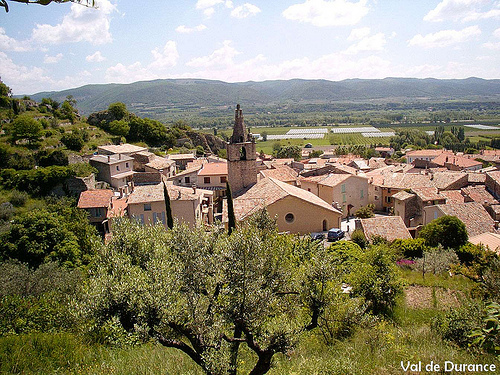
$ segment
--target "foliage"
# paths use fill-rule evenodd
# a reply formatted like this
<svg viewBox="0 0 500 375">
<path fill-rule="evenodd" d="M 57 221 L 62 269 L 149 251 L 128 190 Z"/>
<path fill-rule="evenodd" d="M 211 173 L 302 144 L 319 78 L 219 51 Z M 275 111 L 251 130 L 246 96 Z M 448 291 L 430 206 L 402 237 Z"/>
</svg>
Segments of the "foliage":
<svg viewBox="0 0 500 375">
<path fill-rule="evenodd" d="M 128 117 L 129 113 L 127 109 L 125 104 L 121 102 L 116 102 L 109 105 L 108 109 L 114 117 L 118 121 Z"/>
<path fill-rule="evenodd" d="M 17 215 L 14 219 L 8 232 L 1 235 L 0 256 L 4 259 L 16 259 L 35 268 L 46 262 L 55 261 L 67 267 L 78 267 L 89 263 L 92 258 L 94 243 L 97 239 L 96 229 L 88 223 L 85 213 L 74 207 L 69 206 L 65 200 L 53 204 L 49 204 L 47 208 L 33 210 Z"/>
<path fill-rule="evenodd" d="M 472 301 L 467 301 L 459 307 L 451 309 L 444 314 L 439 315 L 434 318 L 431 325 L 434 330 L 445 340 L 450 341 L 463 348 L 467 348 L 473 341 L 470 335 L 475 328 L 481 325 L 481 314 L 482 308 L 479 303 Z"/>
<path fill-rule="evenodd" d="M 29 192 L 36 195 L 43 195 L 47 194 L 57 185 L 61 183 L 65 180 L 75 175 L 75 172 L 69 167 L 55 166 L 44 167 L 31 170 L 23 170 L 17 171 L 13 169 L 4 169 L 0 171 L 0 184 L 9 189 L 16 189 Z"/>
<path fill-rule="evenodd" d="M 373 204 L 368 204 L 368 205 L 361 207 L 355 212 L 355 216 L 362 219 L 374 217 L 374 213 L 375 205 Z"/>
<path fill-rule="evenodd" d="M 390 246 L 397 256 L 403 258 L 411 258 L 409 259 L 417 258 L 421 258 L 423 255 L 423 253 L 426 249 L 425 240 L 422 238 L 416 238 L 414 239 L 397 239 L 392 242 Z"/>
<path fill-rule="evenodd" d="M 128 134 L 130 130 L 130 125 L 124 120 L 114 120 L 116 121 L 112 121 L 109 125 L 109 133 L 117 136 L 121 136 L 126 137 Z"/>
<path fill-rule="evenodd" d="M 476 346 L 489 353 L 495 354 L 500 357 L 500 306 L 497 302 L 492 302 L 487 304 L 484 311 L 484 315 L 480 326 L 479 326 L 472 332 L 470 336 L 473 340 L 472 345 Z"/>
<path fill-rule="evenodd" d="M 20 115 L 13 121 L 10 132 L 13 142 L 20 140 L 25 140 L 29 143 L 40 140 L 42 129 L 42 125 L 38 121 L 26 114 L 22 114 L 24 115 Z"/>
<path fill-rule="evenodd" d="M 91 7 L 95 7 L 96 5 L 95 0 L 9 0 L 11 1 L 23 3 L 28 4 L 34 4 L 47 5 L 53 2 L 56 3 L 61 3 L 72 2 L 80 4 Z M 4 7 L 7 13 L 9 10 L 9 8 L 6 0 L 0 0 L 0 7 Z"/>
<path fill-rule="evenodd" d="M 368 241 L 365 236 L 363 231 L 359 229 L 355 229 L 351 234 L 351 241 L 357 244 L 362 248 L 366 248 L 367 244 L 368 246 Z"/>
<path fill-rule="evenodd" d="M 339 253 L 353 251 L 352 257 L 358 257 L 361 250 L 354 244 L 338 245 L 338 251 L 330 251 L 313 241 L 278 234 L 274 221 L 263 211 L 235 229 L 230 236 L 214 227 L 210 233 L 201 229 L 175 225 L 171 231 L 164 231 L 162 226 L 144 226 L 126 221 L 117 223 L 112 241 L 101 249 L 91 271 L 86 296 L 78 305 L 83 317 L 90 318 L 90 333 L 102 342 L 115 338 L 137 340 L 151 337 L 164 346 L 182 350 L 207 373 L 235 373 L 243 345 L 256 355 L 257 362 L 252 361 L 252 374 L 265 374 L 269 369 L 275 353 L 285 353 L 296 344 L 301 333 L 320 327 L 329 338 L 348 336 L 364 314 L 364 299 L 350 300 L 339 292 L 340 282 L 336 268 L 341 267 Z M 325 256 L 337 259 L 337 263 L 325 262 Z"/>
<path fill-rule="evenodd" d="M 66 154 L 61 150 L 56 150 L 49 152 L 45 150 L 37 151 L 36 158 L 39 166 L 45 167 L 53 165 L 66 166 L 68 165 L 68 158 Z"/>
<path fill-rule="evenodd" d="M 440 274 L 444 272 L 449 270 L 453 265 L 459 264 L 459 259 L 456 254 L 452 249 L 444 249 L 440 246 L 436 248 L 431 248 L 425 251 L 422 258 L 418 258 L 413 266 L 414 269 L 418 270 L 424 274 L 428 272 L 432 272 L 434 274 Z"/>
<path fill-rule="evenodd" d="M 76 131 L 74 131 L 70 133 L 65 133 L 61 138 L 61 142 L 69 149 L 75 151 L 81 151 L 85 144 L 85 141 L 81 133 L 75 130 Z"/>
<path fill-rule="evenodd" d="M 287 146 L 281 147 L 276 153 L 276 157 L 279 158 L 292 158 L 297 161 L 301 160 L 302 156 L 301 155 L 301 148 L 298 146 L 293 145 L 289 145 Z"/>
<path fill-rule="evenodd" d="M 386 245 L 372 245 L 363 255 L 360 262 L 355 265 L 352 272 L 348 277 L 348 281 L 352 288 L 351 295 L 363 297 L 369 308 L 374 314 L 386 314 L 390 312 L 395 305 L 397 296 L 402 292 L 403 283 L 400 278 L 399 272 L 395 264 L 391 250 Z"/>
<path fill-rule="evenodd" d="M 466 243 L 468 239 L 467 231 L 464 223 L 454 216 L 448 216 L 446 215 L 432 221 L 423 227 L 419 233 L 419 237 L 424 239 L 427 246 L 436 246 L 440 244 L 445 248 L 457 249 Z"/>
</svg>

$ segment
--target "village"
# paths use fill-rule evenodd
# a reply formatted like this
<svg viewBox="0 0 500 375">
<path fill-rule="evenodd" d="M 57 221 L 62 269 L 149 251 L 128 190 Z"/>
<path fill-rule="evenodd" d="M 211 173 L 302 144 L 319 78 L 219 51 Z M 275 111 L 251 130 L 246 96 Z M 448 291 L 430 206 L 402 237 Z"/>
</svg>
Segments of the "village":
<svg viewBox="0 0 500 375">
<path fill-rule="evenodd" d="M 478 155 L 455 153 L 441 149 L 405 150 L 406 163 L 396 162 L 389 158 L 396 151 L 388 146 L 375 148 L 380 157 L 364 159 L 357 155 L 336 156 L 334 149 L 324 152 L 320 157 L 308 158 L 311 149 L 302 149 L 302 160 L 280 159 L 257 153 L 255 139 L 245 128 L 242 109 L 237 105 L 232 136 L 227 144 L 227 160 L 216 156 L 197 157 L 195 153 L 158 156 L 143 147 L 127 144 L 100 146 L 88 162 L 99 171 L 94 178 L 87 178 L 79 197 L 78 207 L 87 211 L 91 224 L 95 225 L 103 238 L 108 242 L 113 232 L 113 221 L 121 217 L 133 218 L 146 225 L 160 222 L 167 228 L 164 189 L 166 185 L 171 205 L 172 215 L 180 223 L 185 223 L 191 227 L 218 223 L 228 226 L 226 188 L 228 183 L 232 191 L 236 221 L 240 223 L 264 207 L 275 220 L 280 232 L 302 235 L 313 233 L 325 234 L 331 229 L 343 229 L 347 239 L 354 230 L 361 230 L 368 241 L 378 236 L 390 241 L 417 237 L 420 228 L 433 220 L 445 215 L 456 216 L 465 224 L 470 242 L 487 246 L 492 250 L 500 247 L 500 236 L 497 232 L 500 218 L 500 171 L 496 169 L 500 162 L 500 152 L 496 150 L 484 150 Z M 365 206 L 375 212 L 374 217 L 357 218 L 356 212 Z M 478 158 L 492 165 L 485 169 Z"/>
</svg>

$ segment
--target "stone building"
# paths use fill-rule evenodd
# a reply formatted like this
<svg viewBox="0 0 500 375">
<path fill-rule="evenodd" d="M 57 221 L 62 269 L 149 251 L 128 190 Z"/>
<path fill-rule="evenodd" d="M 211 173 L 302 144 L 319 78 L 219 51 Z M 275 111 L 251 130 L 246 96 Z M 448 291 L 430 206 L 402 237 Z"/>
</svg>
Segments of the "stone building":
<svg viewBox="0 0 500 375">
<path fill-rule="evenodd" d="M 237 196 L 239 193 L 257 183 L 256 150 L 255 138 L 246 130 L 240 105 L 238 103 L 235 113 L 235 121 L 232 136 L 226 146 L 227 150 L 228 168 L 228 179 L 233 195 Z"/>
</svg>

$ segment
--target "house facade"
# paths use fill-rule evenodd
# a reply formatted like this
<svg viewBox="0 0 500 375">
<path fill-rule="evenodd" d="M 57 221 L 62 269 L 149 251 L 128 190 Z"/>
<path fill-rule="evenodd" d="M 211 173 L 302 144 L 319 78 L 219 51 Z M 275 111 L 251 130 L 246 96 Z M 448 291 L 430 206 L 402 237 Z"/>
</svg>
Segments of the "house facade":
<svg viewBox="0 0 500 375">
<path fill-rule="evenodd" d="M 113 188 L 118 189 L 121 187 L 126 186 L 132 179 L 134 173 L 133 170 L 133 158 L 129 156 L 121 154 L 116 154 L 112 155 L 94 155 L 89 161 L 90 165 L 94 167 L 98 170 L 97 180 L 109 183 Z"/>
</svg>

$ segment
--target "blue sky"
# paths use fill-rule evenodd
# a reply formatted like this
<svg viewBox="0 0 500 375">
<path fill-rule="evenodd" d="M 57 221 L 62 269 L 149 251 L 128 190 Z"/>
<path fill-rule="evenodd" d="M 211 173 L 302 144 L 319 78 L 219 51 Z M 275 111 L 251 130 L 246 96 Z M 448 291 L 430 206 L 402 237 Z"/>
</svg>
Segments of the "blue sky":
<svg viewBox="0 0 500 375">
<path fill-rule="evenodd" d="M 10 2 L 10 13 L 0 10 L 0 78 L 18 94 L 30 94 L 41 91 L 60 90 L 92 83 L 124 83 L 163 78 L 204 78 L 234 82 L 297 78 L 339 80 L 355 78 L 413 77 L 420 78 L 466 78 L 472 76 L 489 79 L 500 79 L 500 0 L 247 0 L 184 0 L 168 1 L 97 0 L 98 10 L 75 4 L 28 5 Z"/>
</svg>

